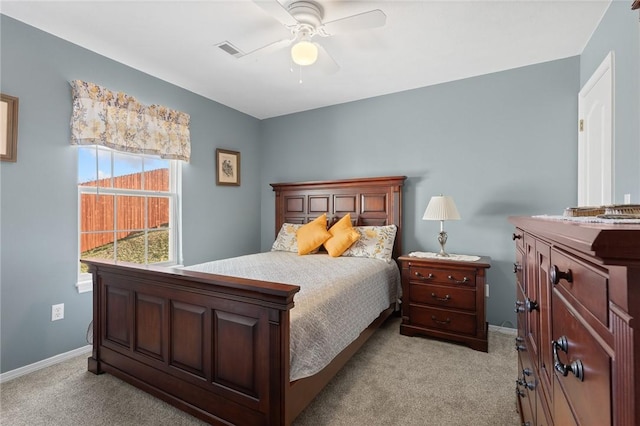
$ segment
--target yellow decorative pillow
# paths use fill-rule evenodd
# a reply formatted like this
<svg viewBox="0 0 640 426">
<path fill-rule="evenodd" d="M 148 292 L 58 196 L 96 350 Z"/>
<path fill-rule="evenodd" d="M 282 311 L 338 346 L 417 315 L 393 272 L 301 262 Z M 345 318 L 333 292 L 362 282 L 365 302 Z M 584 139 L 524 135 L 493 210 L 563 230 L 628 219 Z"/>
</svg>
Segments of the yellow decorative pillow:
<svg viewBox="0 0 640 426">
<path fill-rule="evenodd" d="M 298 255 L 304 255 L 309 253 L 321 246 L 331 235 L 326 228 L 327 219 L 325 213 L 312 221 L 302 226 L 297 230 L 296 234 L 298 245 Z"/>
<path fill-rule="evenodd" d="M 324 242 L 324 246 L 328 253 L 332 257 L 338 257 L 356 241 L 360 238 L 360 234 L 352 228 L 350 214 L 347 214 L 329 229 L 331 236 L 328 240 Z"/>
</svg>

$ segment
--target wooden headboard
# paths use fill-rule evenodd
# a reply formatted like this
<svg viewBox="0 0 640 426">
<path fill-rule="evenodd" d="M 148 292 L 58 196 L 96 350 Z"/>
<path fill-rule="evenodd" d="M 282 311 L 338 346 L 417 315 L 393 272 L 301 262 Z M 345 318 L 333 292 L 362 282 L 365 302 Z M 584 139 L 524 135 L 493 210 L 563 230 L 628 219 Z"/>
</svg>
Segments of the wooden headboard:
<svg viewBox="0 0 640 426">
<path fill-rule="evenodd" d="M 277 234 L 283 223 L 291 223 L 302 224 L 311 221 L 323 213 L 327 214 L 330 226 L 349 212 L 354 225 L 365 226 L 372 225 L 377 226 L 395 224 L 398 228 L 395 241 L 393 255 L 395 259 L 402 254 L 402 189 L 406 176 L 390 176 L 384 177 L 288 183 L 271 183 L 276 194 L 275 209 L 275 233 Z"/>
</svg>

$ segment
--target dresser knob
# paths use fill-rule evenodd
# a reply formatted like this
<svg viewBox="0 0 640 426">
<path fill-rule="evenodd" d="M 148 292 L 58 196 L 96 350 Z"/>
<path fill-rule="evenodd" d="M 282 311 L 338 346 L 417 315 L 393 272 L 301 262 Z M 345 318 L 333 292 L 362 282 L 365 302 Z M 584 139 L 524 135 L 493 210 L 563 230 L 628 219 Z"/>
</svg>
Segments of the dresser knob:
<svg viewBox="0 0 640 426">
<path fill-rule="evenodd" d="M 525 303 L 518 300 L 515 303 L 515 307 L 514 312 L 517 313 L 524 313 L 525 311 L 524 304 Z"/>
<path fill-rule="evenodd" d="M 522 345 L 518 345 L 518 343 L 516 346 L 516 350 L 520 352 L 522 352 L 526 351 L 526 346 Z"/>
<path fill-rule="evenodd" d="M 523 369 L 523 374 L 522 378 L 518 380 L 518 385 L 522 386 L 530 390 L 534 390 L 535 388 L 535 382 L 527 382 L 526 380 L 526 376 L 530 376 L 532 373 L 530 369 Z"/>
<path fill-rule="evenodd" d="M 563 279 L 570 283 L 573 281 L 571 268 L 565 272 L 559 270 L 557 266 L 553 265 L 550 269 L 549 273 L 549 277 L 550 281 L 553 285 L 556 285 Z"/>
<path fill-rule="evenodd" d="M 552 347 L 554 363 L 554 369 L 564 376 L 567 376 L 570 371 L 579 381 L 584 381 L 584 367 L 581 360 L 575 360 L 568 365 L 561 362 L 559 358 L 558 349 L 568 354 L 569 346 L 568 340 L 565 336 L 561 336 L 558 340 L 552 342 Z"/>
<path fill-rule="evenodd" d="M 520 343 L 524 342 L 524 338 L 519 336 L 517 336 L 516 338 L 515 336 L 515 341 L 516 343 Z"/>
<path fill-rule="evenodd" d="M 523 387 L 530 390 L 534 390 L 535 388 L 535 384 L 532 382 L 528 382 L 523 378 L 524 379 L 520 379 L 518 384 Z"/>
<path fill-rule="evenodd" d="M 516 262 L 516 263 L 513 264 L 513 272 L 516 273 L 522 270 L 522 265 L 521 265 Z"/>
<path fill-rule="evenodd" d="M 514 241 L 518 239 L 521 239 L 523 235 L 514 233 L 512 235 L 512 240 Z"/>
<path fill-rule="evenodd" d="M 525 393 L 519 389 L 518 384 L 516 387 L 516 395 L 522 398 L 526 397 L 525 396 Z"/>
<path fill-rule="evenodd" d="M 539 306 L 537 302 L 527 298 L 525 303 L 526 309 L 530 314 L 533 310 L 538 310 L 539 312 Z"/>
</svg>

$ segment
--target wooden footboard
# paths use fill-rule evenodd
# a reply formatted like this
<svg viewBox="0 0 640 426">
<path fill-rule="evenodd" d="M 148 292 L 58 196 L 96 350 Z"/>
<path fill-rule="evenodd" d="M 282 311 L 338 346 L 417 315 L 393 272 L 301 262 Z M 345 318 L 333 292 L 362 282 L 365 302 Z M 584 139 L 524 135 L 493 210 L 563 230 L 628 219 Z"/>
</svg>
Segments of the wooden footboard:
<svg viewBox="0 0 640 426">
<path fill-rule="evenodd" d="M 108 372 L 210 423 L 258 425 L 285 423 L 285 396 L 289 383 L 289 311 L 293 306 L 293 297 L 299 290 L 298 286 L 264 282 L 165 268 L 151 268 L 93 260 L 86 262 L 94 276 L 94 342 L 92 355 L 89 359 L 89 370 L 95 373 Z"/>
</svg>

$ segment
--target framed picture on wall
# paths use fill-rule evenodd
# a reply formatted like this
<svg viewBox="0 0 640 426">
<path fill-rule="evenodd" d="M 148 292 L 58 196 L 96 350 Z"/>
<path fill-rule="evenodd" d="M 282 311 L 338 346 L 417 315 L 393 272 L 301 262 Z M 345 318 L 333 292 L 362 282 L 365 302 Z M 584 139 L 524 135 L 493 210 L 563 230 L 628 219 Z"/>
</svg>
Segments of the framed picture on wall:
<svg viewBox="0 0 640 426">
<path fill-rule="evenodd" d="M 217 167 L 216 172 L 216 184 L 221 185 L 240 186 L 240 152 L 232 151 L 221 149 L 216 149 L 216 163 Z"/>
<path fill-rule="evenodd" d="M 18 120 L 18 98 L 4 94 L 0 94 L 0 161 L 17 162 L 17 142 Z"/>
</svg>

